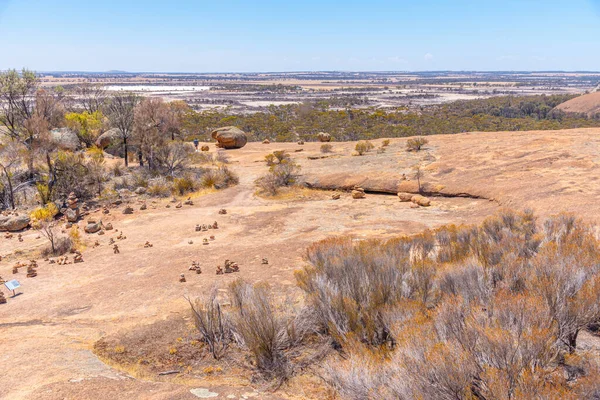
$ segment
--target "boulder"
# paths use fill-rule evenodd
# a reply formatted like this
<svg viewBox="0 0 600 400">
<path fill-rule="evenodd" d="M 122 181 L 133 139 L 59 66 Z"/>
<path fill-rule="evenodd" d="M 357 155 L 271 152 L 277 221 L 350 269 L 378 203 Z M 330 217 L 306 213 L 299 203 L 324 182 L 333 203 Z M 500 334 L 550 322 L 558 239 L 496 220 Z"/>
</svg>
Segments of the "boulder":
<svg viewBox="0 0 600 400">
<path fill-rule="evenodd" d="M 97 147 L 101 148 L 99 149 L 104 149 L 110 145 L 113 141 L 117 140 L 120 136 L 120 132 L 116 127 L 105 132 L 98 137 L 95 143 Z"/>
<path fill-rule="evenodd" d="M 421 195 L 414 195 L 411 199 L 411 200 L 413 203 L 423 207 L 427 207 L 430 206 L 431 202 L 430 199 Z"/>
<path fill-rule="evenodd" d="M 396 195 L 398 195 L 400 201 L 403 202 L 410 202 L 415 195 L 411 193 L 404 192 L 400 192 Z"/>
<path fill-rule="evenodd" d="M 80 214 L 79 208 L 74 208 L 76 209 L 71 208 L 67 208 L 64 212 L 64 214 L 66 217 L 68 222 L 73 223 L 77 222 L 79 220 Z"/>
<path fill-rule="evenodd" d="M 319 132 L 317 136 L 319 141 L 322 142 L 330 142 L 331 140 L 331 135 L 327 133 L 323 132 Z"/>
<path fill-rule="evenodd" d="M 218 142 L 217 146 L 221 148 L 228 149 L 237 149 L 241 148 L 245 146 L 247 142 L 247 137 L 245 133 L 241 130 L 232 126 L 227 127 L 219 128 L 211 132 L 212 138 Z"/>
<path fill-rule="evenodd" d="M 147 190 L 145 187 L 139 186 L 141 187 L 137 187 L 134 192 L 135 194 L 140 195 L 144 194 L 148 191 Z"/>
<path fill-rule="evenodd" d="M 100 221 L 97 222 L 93 220 L 88 220 L 88 222 L 84 229 L 85 233 L 91 234 L 95 233 L 101 230 L 102 226 L 102 222 Z"/>
<path fill-rule="evenodd" d="M 4 216 L 0 215 L 0 231 L 6 231 L 10 232 L 19 231 L 25 229 L 30 223 L 30 217 L 26 215 L 17 215 L 19 216 L 12 215 Z"/>
<path fill-rule="evenodd" d="M 57 148 L 61 150 L 76 151 L 82 148 L 80 140 L 75 132 L 68 128 L 58 128 L 60 129 L 55 129 L 50 132 L 50 137 L 51 141 Z"/>
</svg>

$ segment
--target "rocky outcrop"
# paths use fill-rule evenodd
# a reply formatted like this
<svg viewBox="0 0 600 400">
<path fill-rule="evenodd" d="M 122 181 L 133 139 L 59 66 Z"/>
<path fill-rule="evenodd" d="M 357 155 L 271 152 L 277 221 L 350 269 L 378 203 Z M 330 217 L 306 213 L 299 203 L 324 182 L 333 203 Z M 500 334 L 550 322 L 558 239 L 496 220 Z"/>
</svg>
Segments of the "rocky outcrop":
<svg viewBox="0 0 600 400">
<path fill-rule="evenodd" d="M 82 148 L 80 140 L 75 132 L 68 128 L 58 128 L 60 129 L 55 129 L 50 132 L 50 137 L 51 141 L 57 148 L 61 150 L 76 151 Z"/>
<path fill-rule="evenodd" d="M 101 149 L 105 149 L 106 148 L 114 141 L 118 140 L 120 137 L 120 132 L 118 129 L 114 128 L 105 132 L 98 137 L 95 143 L 95 145 Z"/>
<path fill-rule="evenodd" d="M 247 137 L 245 133 L 241 130 L 236 127 L 229 126 L 227 127 L 219 128 L 214 130 L 211 134 L 212 138 L 218 142 L 217 145 L 218 147 L 226 149 L 237 149 L 241 148 L 245 146 L 247 142 Z"/>
<path fill-rule="evenodd" d="M 25 215 L 0 215 L 0 231 L 6 231 L 10 232 L 19 231 L 24 229 L 28 227 L 31 221 L 29 216 Z"/>
</svg>

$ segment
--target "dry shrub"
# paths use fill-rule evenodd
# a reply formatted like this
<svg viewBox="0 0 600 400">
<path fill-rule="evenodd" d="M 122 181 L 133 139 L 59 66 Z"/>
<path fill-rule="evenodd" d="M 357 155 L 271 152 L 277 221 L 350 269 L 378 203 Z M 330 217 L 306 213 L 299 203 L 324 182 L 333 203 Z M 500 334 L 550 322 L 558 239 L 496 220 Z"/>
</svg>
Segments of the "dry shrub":
<svg viewBox="0 0 600 400">
<path fill-rule="evenodd" d="M 124 170 L 124 165 L 120 162 L 115 162 L 110 169 L 110 171 L 114 177 L 119 177 L 123 175 L 124 173 L 123 168 Z"/>
<path fill-rule="evenodd" d="M 332 151 L 333 146 L 331 144 L 327 143 L 321 145 L 320 150 L 323 153 L 331 153 Z"/>
<path fill-rule="evenodd" d="M 291 186 L 297 183 L 299 178 L 300 166 L 288 157 L 287 156 L 273 163 L 269 169 L 269 173 L 259 178 L 256 182 L 260 190 L 264 193 L 275 195 L 281 187 Z"/>
<path fill-rule="evenodd" d="M 151 180 L 150 179 L 147 190 L 147 194 L 154 197 L 170 197 L 172 189 L 170 183 L 164 178 L 156 178 Z"/>
<path fill-rule="evenodd" d="M 194 177 L 188 174 L 178 178 L 174 178 L 172 185 L 172 190 L 174 194 L 178 195 L 182 195 L 196 191 L 198 188 L 198 183 Z"/>
<path fill-rule="evenodd" d="M 306 292 L 306 302 L 319 331 L 331 337 L 335 344 L 342 346 L 346 360 L 330 361 L 326 381 L 344 398 L 424 398 L 447 399 L 480 398 L 493 399 L 548 398 L 582 398 L 582 394 L 596 394 L 600 379 L 597 362 L 588 359 L 576 349 L 578 333 L 600 320 L 600 243 L 592 227 L 569 215 L 561 215 L 547 220 L 540 231 L 534 215 L 529 211 L 518 213 L 504 211 L 488 219 L 478 227 L 446 227 L 411 237 L 384 241 L 353 241 L 347 238 L 331 239 L 313 245 L 308 251 L 307 260 L 310 264 L 297 274 L 298 285 Z"/>
<path fill-rule="evenodd" d="M 58 237 L 54 239 L 54 250 L 51 243 L 46 247 L 42 249 L 41 254 L 42 257 L 61 256 L 70 252 L 73 248 L 73 240 L 69 237 Z"/>
<path fill-rule="evenodd" d="M 381 147 L 384 148 L 388 146 L 389 146 L 390 142 L 390 140 L 388 139 L 384 139 L 382 142 Z"/>
<path fill-rule="evenodd" d="M 265 160 L 267 164 L 267 166 L 273 166 L 277 164 L 279 164 L 284 161 L 289 161 L 290 157 L 288 153 L 284 150 L 277 150 L 279 151 L 274 151 L 274 152 L 265 156 Z"/>
<path fill-rule="evenodd" d="M 229 320 L 223 312 L 217 298 L 217 289 L 213 288 L 208 296 L 203 299 L 197 299 L 194 305 L 189 299 L 196 328 L 200 332 L 202 342 L 206 344 L 214 359 L 218 360 L 222 358 L 233 340 L 233 336 Z"/>
<path fill-rule="evenodd" d="M 236 280 L 230 285 L 229 289 L 234 312 L 232 319 L 235 334 L 243 345 L 249 350 L 253 357 L 254 364 L 260 374 L 266 379 L 282 382 L 288 379 L 293 372 L 293 367 L 287 354 L 287 350 L 291 349 L 295 342 L 293 320 L 277 312 L 273 306 L 268 287 L 259 285 L 253 286 L 241 280 Z"/>
<path fill-rule="evenodd" d="M 412 138 L 408 139 L 406 143 L 406 147 L 407 151 L 420 151 L 425 145 L 429 143 L 427 139 L 423 137 L 415 137 L 417 138 Z"/>
<path fill-rule="evenodd" d="M 223 189 L 238 183 L 239 179 L 236 175 L 225 166 L 223 166 L 216 169 L 207 170 L 202 176 L 200 185 L 204 188 L 208 188 Z"/>
<path fill-rule="evenodd" d="M 360 141 L 356 144 L 355 148 L 355 152 L 356 151 L 358 155 L 362 155 L 366 153 L 374 148 L 374 145 L 369 141 Z"/>
</svg>

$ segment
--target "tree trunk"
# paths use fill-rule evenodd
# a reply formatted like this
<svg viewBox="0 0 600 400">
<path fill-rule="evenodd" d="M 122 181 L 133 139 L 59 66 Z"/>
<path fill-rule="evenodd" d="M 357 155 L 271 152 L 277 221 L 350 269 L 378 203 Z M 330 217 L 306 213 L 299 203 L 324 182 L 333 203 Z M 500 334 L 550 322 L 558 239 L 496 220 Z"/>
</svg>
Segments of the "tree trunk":
<svg viewBox="0 0 600 400">
<path fill-rule="evenodd" d="M 127 139 L 126 137 L 124 138 L 123 139 L 124 157 L 125 161 L 125 167 L 128 167 L 128 150 Z"/>
<path fill-rule="evenodd" d="M 141 149 L 138 149 L 138 158 L 140 167 L 142 167 L 144 165 L 143 162 L 143 155 Z"/>
<path fill-rule="evenodd" d="M 12 181 L 8 172 L 6 168 L 4 167 L 3 166 L 3 170 L 6 177 L 9 191 L 9 199 L 10 205 L 13 210 L 15 209 L 14 195 Z"/>
</svg>

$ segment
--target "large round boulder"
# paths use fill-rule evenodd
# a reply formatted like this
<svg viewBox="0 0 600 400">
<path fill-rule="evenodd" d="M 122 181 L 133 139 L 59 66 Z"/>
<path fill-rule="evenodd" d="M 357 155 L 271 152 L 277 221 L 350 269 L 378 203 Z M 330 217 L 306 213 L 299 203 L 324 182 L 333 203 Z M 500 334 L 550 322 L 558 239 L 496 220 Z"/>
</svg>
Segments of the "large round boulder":
<svg viewBox="0 0 600 400">
<path fill-rule="evenodd" d="M 0 231 L 7 231 L 11 232 L 18 231 L 25 229 L 30 223 L 30 217 L 26 215 L 9 215 L 5 216 L 0 214 Z"/>
<path fill-rule="evenodd" d="M 68 128 L 58 128 L 60 129 L 55 129 L 50 132 L 50 138 L 52 142 L 57 148 L 61 150 L 76 151 L 82 148 L 81 143 L 76 133 L 72 130 Z"/>
<path fill-rule="evenodd" d="M 247 137 L 245 133 L 241 130 L 236 127 L 229 126 L 227 127 L 219 128 L 214 130 L 211 134 L 212 138 L 218 142 L 217 145 L 218 147 L 226 149 L 237 149 L 241 148 L 245 146 L 247 142 Z"/>
<path fill-rule="evenodd" d="M 117 140 L 120 136 L 120 132 L 116 127 L 105 132 L 99 136 L 96 140 L 95 144 L 98 148 L 103 149 L 107 148 L 112 142 Z"/>
<path fill-rule="evenodd" d="M 330 142 L 331 140 L 331 135 L 327 133 L 323 132 L 319 132 L 317 136 L 319 141 L 322 142 Z"/>
</svg>

